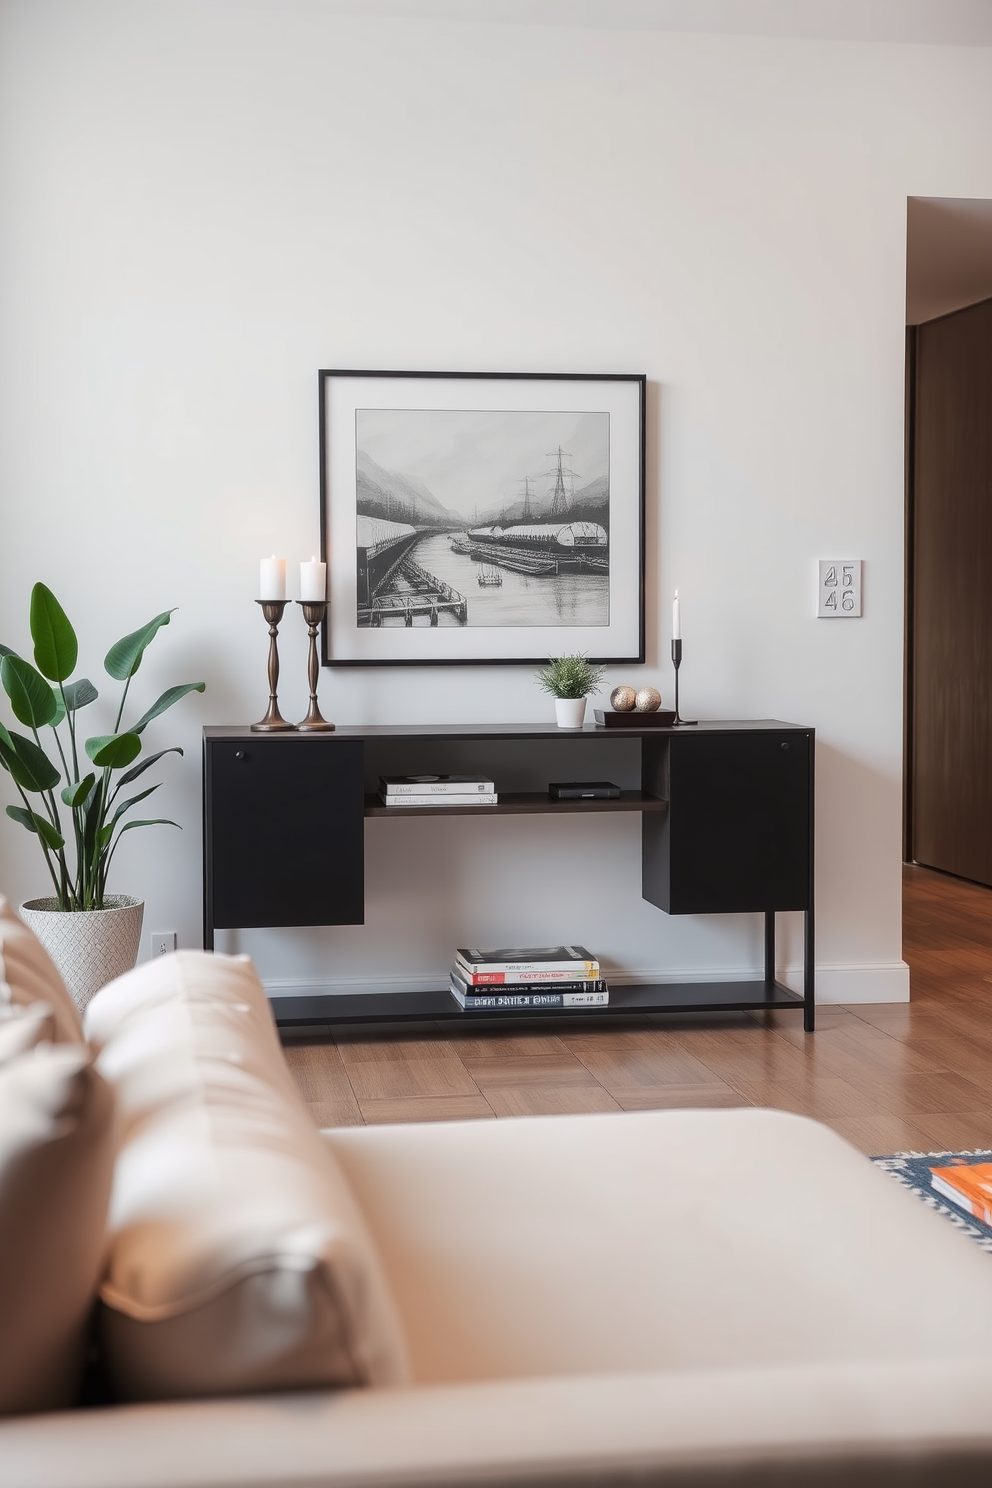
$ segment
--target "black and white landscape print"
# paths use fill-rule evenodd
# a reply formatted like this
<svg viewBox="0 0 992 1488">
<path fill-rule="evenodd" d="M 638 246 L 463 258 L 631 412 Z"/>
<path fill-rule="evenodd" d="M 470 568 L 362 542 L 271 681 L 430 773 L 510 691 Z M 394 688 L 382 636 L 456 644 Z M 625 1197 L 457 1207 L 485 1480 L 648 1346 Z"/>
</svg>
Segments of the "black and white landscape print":
<svg viewBox="0 0 992 1488">
<path fill-rule="evenodd" d="M 610 624 L 610 413 L 602 412 L 480 411 L 356 409 L 357 619 L 358 626 L 596 627 Z"/>
</svg>

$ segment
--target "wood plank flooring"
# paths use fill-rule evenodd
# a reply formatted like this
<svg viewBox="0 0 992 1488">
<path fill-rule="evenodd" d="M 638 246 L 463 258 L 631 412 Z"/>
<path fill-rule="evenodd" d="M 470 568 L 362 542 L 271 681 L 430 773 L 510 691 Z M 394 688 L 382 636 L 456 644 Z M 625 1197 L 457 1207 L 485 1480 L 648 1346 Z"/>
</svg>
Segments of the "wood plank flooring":
<svg viewBox="0 0 992 1488">
<path fill-rule="evenodd" d="M 904 876 L 904 955 L 911 968 L 911 1003 L 817 1008 L 817 1033 L 804 1036 L 800 1017 L 792 1012 L 640 1020 L 593 1029 L 549 1025 L 507 1029 L 421 1026 L 386 1032 L 323 1027 L 284 1037 L 287 1058 L 318 1126 L 688 1107 L 769 1106 L 812 1116 L 831 1126 L 866 1153 L 992 1147 L 992 890 L 913 865 Z"/>
</svg>

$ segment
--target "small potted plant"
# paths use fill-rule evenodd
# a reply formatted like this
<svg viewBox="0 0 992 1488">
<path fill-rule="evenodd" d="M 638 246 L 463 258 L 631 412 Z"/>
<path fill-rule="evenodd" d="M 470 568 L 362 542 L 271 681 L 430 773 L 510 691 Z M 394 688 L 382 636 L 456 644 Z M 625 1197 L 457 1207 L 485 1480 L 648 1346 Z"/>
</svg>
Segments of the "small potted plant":
<svg viewBox="0 0 992 1488">
<path fill-rule="evenodd" d="M 599 690 L 606 667 L 591 663 L 584 655 L 575 654 L 549 659 L 548 665 L 537 674 L 536 680 L 539 686 L 554 697 L 557 723 L 560 728 L 582 728 L 584 720 L 587 696 Z"/>
<path fill-rule="evenodd" d="M 52 884 L 53 894 L 21 905 L 21 914 L 44 943 L 80 1009 L 100 986 L 135 964 L 144 903 L 137 898 L 107 893 L 108 871 L 123 833 L 133 828 L 172 823 L 161 819 L 123 820 L 129 811 L 159 788 L 155 784 L 127 797 L 121 793 L 167 753 L 184 753 L 177 745 L 141 758 L 145 726 L 188 693 L 205 690 L 202 681 L 169 687 L 135 722 L 121 726 L 129 690 L 146 648 L 173 612 L 165 611 L 112 646 L 103 663 L 109 676 L 123 685 L 112 733 L 81 739 L 77 737 L 77 714 L 99 696 L 89 679 L 69 680 L 77 662 L 78 645 L 75 632 L 57 599 L 45 585 L 37 583 L 31 594 L 30 626 L 35 666 L 6 646 L 0 646 L 0 680 L 15 718 L 31 735 L 0 725 L 0 764 L 10 775 L 22 804 L 6 806 L 6 814 L 36 837 Z M 51 728 L 52 750 L 43 747 L 41 729 Z"/>
</svg>

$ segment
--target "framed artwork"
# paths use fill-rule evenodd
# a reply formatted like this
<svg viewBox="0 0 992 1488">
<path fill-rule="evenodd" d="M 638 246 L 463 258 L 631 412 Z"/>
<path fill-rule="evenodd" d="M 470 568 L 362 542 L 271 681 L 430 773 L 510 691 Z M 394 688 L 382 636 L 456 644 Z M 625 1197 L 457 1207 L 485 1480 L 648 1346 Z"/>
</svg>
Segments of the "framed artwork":
<svg viewBox="0 0 992 1488">
<path fill-rule="evenodd" d="M 328 564 L 329 604 L 323 635 L 323 664 L 334 666 L 542 663 L 552 656 L 580 652 L 599 662 L 644 662 L 644 375 L 541 375 L 320 371 L 319 381 L 322 556 Z"/>
</svg>

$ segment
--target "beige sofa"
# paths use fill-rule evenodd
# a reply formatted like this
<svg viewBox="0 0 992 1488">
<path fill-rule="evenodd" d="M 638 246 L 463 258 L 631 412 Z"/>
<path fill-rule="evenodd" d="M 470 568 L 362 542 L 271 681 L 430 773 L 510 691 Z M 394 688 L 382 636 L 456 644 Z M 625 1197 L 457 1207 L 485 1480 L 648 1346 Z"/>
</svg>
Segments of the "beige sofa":
<svg viewBox="0 0 992 1488">
<path fill-rule="evenodd" d="M 331 1130 L 321 1138 L 345 1182 L 395 1312 L 406 1358 L 404 1383 L 127 1404 L 16 1416 L 0 1422 L 0 1482 L 7 1488 L 308 1488 L 428 1484 L 583 1485 L 960 1485 L 992 1482 L 992 1260 L 827 1129 L 804 1119 L 768 1110 L 659 1112 Z M 99 1062 L 129 1100 L 125 1057 L 104 1038 Z M 118 1239 L 129 1221 L 115 1199 L 110 1218 Z M 246 1057 L 234 1047 L 226 1056 L 239 1079 Z M 148 1112 L 132 1128 L 135 1141 L 147 1137 Z"/>
</svg>

